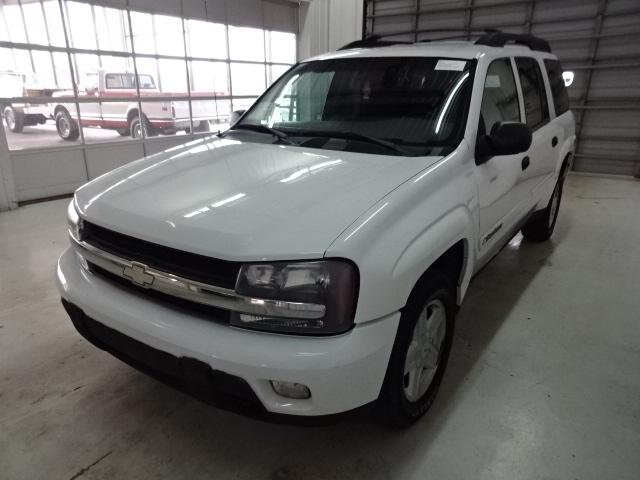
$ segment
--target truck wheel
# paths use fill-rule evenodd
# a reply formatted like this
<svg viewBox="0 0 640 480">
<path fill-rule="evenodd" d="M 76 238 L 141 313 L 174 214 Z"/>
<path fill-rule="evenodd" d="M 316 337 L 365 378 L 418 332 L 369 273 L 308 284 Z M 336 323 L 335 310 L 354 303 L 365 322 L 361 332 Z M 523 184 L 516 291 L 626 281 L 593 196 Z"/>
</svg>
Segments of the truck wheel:
<svg viewBox="0 0 640 480">
<path fill-rule="evenodd" d="M 127 128 L 121 128 L 123 129 L 118 129 L 116 130 L 119 135 L 122 136 L 129 136 L 130 134 L 130 130 Z"/>
<path fill-rule="evenodd" d="M 424 415 L 431 406 L 435 398 L 445 370 L 452 344 L 456 306 L 453 288 L 446 276 L 437 271 L 431 271 L 415 288 L 403 310 L 380 396 L 377 402 L 375 412 L 380 419 L 395 426 L 408 426 Z"/>
<path fill-rule="evenodd" d="M 72 141 L 77 140 L 79 136 L 79 132 L 78 123 L 70 117 L 69 113 L 65 110 L 60 110 L 55 116 L 56 128 L 58 133 L 61 138 L 65 140 Z"/>
<path fill-rule="evenodd" d="M 536 212 L 528 222 L 522 229 L 523 236 L 528 240 L 539 242 L 548 240 L 552 235 L 556 223 L 563 191 L 563 187 L 562 178 L 560 178 L 556 185 L 551 198 L 546 208 L 540 212 Z"/>
<path fill-rule="evenodd" d="M 142 129 L 144 128 L 145 137 L 155 136 L 156 134 L 155 130 L 152 127 L 147 119 L 143 115 L 143 120 L 141 123 L 140 117 L 134 117 L 131 121 L 129 130 L 132 138 L 142 138 Z"/>
<path fill-rule="evenodd" d="M 6 125 L 9 130 L 15 133 L 19 133 L 23 131 L 24 123 L 24 114 L 21 112 L 17 112 L 10 106 L 5 106 L 3 113 Z"/>
</svg>

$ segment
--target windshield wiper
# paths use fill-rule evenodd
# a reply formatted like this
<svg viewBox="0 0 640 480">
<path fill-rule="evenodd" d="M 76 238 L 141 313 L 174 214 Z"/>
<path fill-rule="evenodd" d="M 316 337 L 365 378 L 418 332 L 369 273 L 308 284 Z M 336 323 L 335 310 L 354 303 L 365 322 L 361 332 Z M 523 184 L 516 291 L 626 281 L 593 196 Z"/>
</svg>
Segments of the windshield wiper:
<svg viewBox="0 0 640 480">
<path fill-rule="evenodd" d="M 278 140 L 290 145 L 297 145 L 295 142 L 291 141 L 285 133 L 279 130 L 269 127 L 265 125 L 257 124 L 239 124 L 234 126 L 230 129 L 218 136 L 223 136 L 228 132 L 234 130 L 245 130 L 252 131 L 260 133 L 266 133 L 275 136 Z"/>
<path fill-rule="evenodd" d="M 411 156 L 411 154 L 406 150 L 389 141 L 378 138 L 354 132 L 345 131 L 341 132 L 339 131 L 329 131 L 320 130 L 316 131 L 306 131 L 296 132 L 294 136 L 301 136 L 337 138 L 351 140 L 355 140 L 378 145 L 405 156 Z"/>
</svg>

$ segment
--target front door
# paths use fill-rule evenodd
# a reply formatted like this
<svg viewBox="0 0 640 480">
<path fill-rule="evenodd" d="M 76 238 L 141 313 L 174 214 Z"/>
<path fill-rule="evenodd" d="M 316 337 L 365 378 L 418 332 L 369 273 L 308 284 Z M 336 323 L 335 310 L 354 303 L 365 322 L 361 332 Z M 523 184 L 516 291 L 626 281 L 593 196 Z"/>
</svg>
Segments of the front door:
<svg viewBox="0 0 640 480">
<path fill-rule="evenodd" d="M 480 263 L 491 257 L 504 242 L 506 236 L 513 233 L 515 227 L 525 214 L 528 196 L 522 182 L 523 162 L 525 153 L 513 155 L 497 155 L 476 167 L 476 178 L 480 210 L 479 215 L 479 237 L 477 246 Z M 521 122 L 521 106 L 516 85 L 513 63 L 510 58 L 495 59 L 489 66 L 485 78 L 478 132 L 478 138 L 486 134 L 490 134 L 491 130 L 497 123 L 509 121 Z"/>
</svg>

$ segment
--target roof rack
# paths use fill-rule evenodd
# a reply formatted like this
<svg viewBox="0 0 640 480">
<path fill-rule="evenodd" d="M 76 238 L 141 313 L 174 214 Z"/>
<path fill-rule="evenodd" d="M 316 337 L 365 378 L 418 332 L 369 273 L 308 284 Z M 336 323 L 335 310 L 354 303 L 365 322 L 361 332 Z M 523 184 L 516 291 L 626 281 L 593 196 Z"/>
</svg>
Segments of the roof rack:
<svg viewBox="0 0 640 480">
<path fill-rule="evenodd" d="M 477 45 L 484 45 L 494 47 L 504 47 L 506 44 L 511 43 L 528 46 L 531 50 L 547 52 L 551 53 L 551 47 L 547 41 L 538 37 L 528 34 L 520 34 L 506 33 L 499 30 L 487 29 L 482 36 L 474 42 Z M 388 40 L 383 40 L 381 35 L 372 35 L 364 39 L 354 41 L 343 46 L 337 50 L 344 50 L 356 48 L 368 48 L 382 47 L 394 45 L 411 45 L 415 42 Z M 436 39 L 424 38 L 414 43 L 424 43 L 433 42 L 455 38 L 456 37 L 445 37 Z"/>
<path fill-rule="evenodd" d="M 400 44 L 412 44 L 412 42 L 400 41 L 386 40 L 382 40 L 382 37 L 379 35 L 373 35 L 361 40 L 354 41 L 345 45 L 338 49 L 339 51 L 349 49 L 355 48 L 372 47 L 379 47 L 395 45 Z"/>
<path fill-rule="evenodd" d="M 532 35 L 507 33 L 496 30 L 488 30 L 487 33 L 474 42 L 475 44 L 496 47 L 503 47 L 510 42 L 527 46 L 532 50 L 541 51 L 551 53 L 551 47 L 547 41 L 538 37 Z"/>
</svg>

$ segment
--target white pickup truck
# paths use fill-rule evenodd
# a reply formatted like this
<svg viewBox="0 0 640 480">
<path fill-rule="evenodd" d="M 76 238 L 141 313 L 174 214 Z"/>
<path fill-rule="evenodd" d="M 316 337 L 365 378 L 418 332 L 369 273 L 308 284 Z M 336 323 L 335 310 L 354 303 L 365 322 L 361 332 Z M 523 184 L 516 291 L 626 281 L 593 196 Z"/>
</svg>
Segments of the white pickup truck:
<svg viewBox="0 0 640 480">
<path fill-rule="evenodd" d="M 451 350 L 456 310 L 463 300 L 472 277 L 521 229 L 527 241 L 544 241 L 552 235 L 574 147 L 575 129 L 559 62 L 543 39 L 497 32 L 473 42 L 440 42 L 395 45 L 369 40 L 300 63 L 275 83 L 228 131 L 128 164 L 79 188 L 67 211 L 71 245 L 58 261 L 57 280 L 64 305 L 78 331 L 91 342 L 136 367 L 219 406 L 261 416 L 315 420 L 369 406 L 395 424 L 408 425 L 426 412 L 435 398 Z"/>
<path fill-rule="evenodd" d="M 50 111 L 49 105 L 45 104 L 36 104 L 20 102 L 10 102 L 4 103 L 0 102 L 0 110 L 8 129 L 13 132 L 18 133 L 22 132 L 25 126 L 31 126 L 45 123 L 49 117 Z M 46 97 L 52 95 L 55 89 L 43 88 L 40 84 L 35 74 L 30 72 L 0 71 L 0 96 L 7 98 L 16 97 Z"/>
<path fill-rule="evenodd" d="M 81 98 L 94 97 L 96 101 L 79 103 L 83 126 L 117 130 L 120 135 L 141 138 L 143 128 L 147 136 L 161 134 L 173 134 L 180 130 L 189 131 L 191 127 L 189 101 L 172 101 L 171 96 L 185 96 L 186 93 L 176 94 L 160 92 L 152 75 L 142 73 L 138 74 L 142 112 L 141 116 L 137 96 L 135 74 L 127 72 L 109 72 L 99 69 L 97 72 L 87 73 L 78 93 Z M 60 99 L 58 103 L 51 103 L 50 114 L 55 120 L 58 133 L 64 140 L 76 140 L 79 135 L 76 106 L 67 99 Z M 198 97 L 207 97 L 229 94 L 228 92 L 191 92 L 194 131 L 198 132 L 209 131 L 211 121 L 219 119 L 215 100 L 209 99 L 198 100 Z M 54 92 L 53 98 L 74 96 L 71 91 Z M 166 101 L 145 101 L 144 97 L 167 97 Z M 128 98 L 132 99 L 127 101 L 109 101 L 109 98 Z"/>
</svg>

